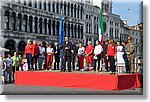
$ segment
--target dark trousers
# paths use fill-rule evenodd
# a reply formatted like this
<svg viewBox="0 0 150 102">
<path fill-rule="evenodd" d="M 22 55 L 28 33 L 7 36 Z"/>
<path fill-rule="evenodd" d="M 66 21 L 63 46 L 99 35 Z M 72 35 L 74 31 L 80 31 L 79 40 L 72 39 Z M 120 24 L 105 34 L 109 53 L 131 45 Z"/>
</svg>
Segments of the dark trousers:
<svg viewBox="0 0 150 102">
<path fill-rule="evenodd" d="M 56 70 L 56 66 L 58 71 L 59 69 L 59 61 L 55 61 L 54 64 L 54 70 Z"/>
<path fill-rule="evenodd" d="M 97 70 L 101 69 L 100 68 L 100 66 L 101 54 L 99 54 L 98 56 L 97 54 L 97 59 L 94 59 L 94 71 L 96 71 L 96 64 L 98 61 L 98 65 Z"/>
<path fill-rule="evenodd" d="M 64 72 L 66 69 L 66 62 L 68 62 L 68 66 L 67 64 L 68 68 L 68 71 L 71 71 L 71 56 L 68 56 L 64 58 Z"/>
<path fill-rule="evenodd" d="M 56 70 L 56 67 L 58 71 L 59 69 L 59 65 L 60 59 L 59 54 L 57 57 L 55 54 L 55 59 L 54 66 L 54 70 Z"/>
<path fill-rule="evenodd" d="M 12 67 L 7 67 L 6 70 L 7 75 L 7 79 L 5 79 L 9 82 L 12 82 L 12 76 L 11 78 L 12 74 Z"/>
<path fill-rule="evenodd" d="M 71 63 L 72 62 L 73 71 L 74 69 L 75 71 L 75 57 L 72 57 L 71 61 L 72 59 Z"/>
<path fill-rule="evenodd" d="M 115 61 L 114 56 L 108 56 L 108 60 L 110 63 L 110 69 L 113 73 L 114 72 L 116 71 L 115 66 Z M 107 65 L 108 67 L 108 62 Z"/>
<path fill-rule="evenodd" d="M 108 70 L 108 60 L 106 56 L 104 57 L 105 69 L 107 72 Z"/>
<path fill-rule="evenodd" d="M 60 57 L 61 69 L 61 71 L 65 71 L 64 60 L 64 58 Z"/>
<path fill-rule="evenodd" d="M 35 70 L 37 70 L 37 62 L 38 56 L 33 56 L 32 59 L 32 69 L 34 69 L 33 66 L 35 63 Z"/>
<path fill-rule="evenodd" d="M 31 70 L 30 66 L 32 63 L 32 54 L 26 53 L 26 56 L 28 65 L 28 69 Z"/>
<path fill-rule="evenodd" d="M 13 66 L 12 70 L 13 74 L 12 79 L 14 83 L 15 80 L 15 71 L 19 71 L 19 66 L 17 67 Z"/>
</svg>

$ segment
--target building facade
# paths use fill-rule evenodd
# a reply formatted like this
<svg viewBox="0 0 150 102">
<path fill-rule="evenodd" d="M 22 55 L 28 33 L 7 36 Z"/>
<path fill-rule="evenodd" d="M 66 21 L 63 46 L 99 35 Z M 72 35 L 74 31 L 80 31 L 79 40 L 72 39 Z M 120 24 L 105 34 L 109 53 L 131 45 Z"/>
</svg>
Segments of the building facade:
<svg viewBox="0 0 150 102">
<path fill-rule="evenodd" d="M 83 3 L 78 2 L 74 1 L 59 1 L 53 0 L 55 1 L 47 0 L 12 0 L 8 1 L 2 1 L 1 6 L 1 38 L 2 38 L 1 42 L 1 46 L 12 50 L 9 52 L 12 53 L 17 50 L 20 52 L 23 52 L 28 39 L 35 40 L 35 38 L 37 42 L 41 41 L 52 42 L 58 42 L 59 36 L 59 21 L 60 13 L 62 10 L 63 24 L 63 32 L 64 36 L 68 36 L 72 42 L 77 42 L 78 40 L 82 41 L 83 39 L 83 28 L 84 26 L 83 11 L 84 6 Z"/>
<path fill-rule="evenodd" d="M 137 56 L 137 57 L 141 57 L 143 55 L 143 51 L 142 44 L 143 46 L 142 39 L 142 32 L 139 27 L 139 25 L 135 25 L 137 26 L 133 26 L 129 27 L 129 34 L 131 35 L 128 35 L 132 37 L 132 40 L 135 44 L 136 45 L 135 52 Z"/>
<path fill-rule="evenodd" d="M 112 13 L 112 0 L 102 0 L 102 7 L 103 13 L 104 25 L 104 29 L 105 39 L 114 38 L 115 42 L 116 41 L 120 40 L 121 26 L 121 20 L 120 16 Z"/>
<path fill-rule="evenodd" d="M 40 41 L 51 42 L 56 43 L 54 42 L 58 42 L 59 38 L 59 18 L 62 11 L 63 25 L 63 35 L 69 37 L 71 42 L 75 42 L 75 43 L 79 41 L 83 42 L 85 47 L 88 40 L 91 40 L 93 45 L 94 45 L 95 40 L 98 40 L 99 34 L 99 17 L 100 7 L 93 4 L 93 0 L 6 0 L 8 1 L 2 0 L 0 4 L 1 4 L 0 21 L 1 34 L 0 35 L 0 46 L 1 46 L 11 50 L 10 51 L 11 55 L 14 51 L 18 51 L 19 53 L 23 53 L 26 44 L 29 39 L 34 40 L 36 39 L 37 43 Z M 102 0 L 101 6 L 102 6 L 104 26 L 104 36 L 105 40 L 110 38 L 114 38 L 115 42 L 121 40 L 119 39 L 126 40 L 129 35 L 133 36 L 131 31 L 128 26 L 125 22 L 121 20 L 120 16 L 112 13 L 112 0 Z M 140 42 L 140 40 L 137 41 Z"/>
</svg>

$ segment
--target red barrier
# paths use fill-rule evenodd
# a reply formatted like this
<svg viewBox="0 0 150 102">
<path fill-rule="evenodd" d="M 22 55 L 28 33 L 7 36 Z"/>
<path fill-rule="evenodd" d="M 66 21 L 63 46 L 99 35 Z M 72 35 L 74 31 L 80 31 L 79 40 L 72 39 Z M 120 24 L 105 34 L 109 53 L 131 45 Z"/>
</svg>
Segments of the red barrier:
<svg viewBox="0 0 150 102">
<path fill-rule="evenodd" d="M 54 86 L 59 87 L 76 88 L 81 88 L 99 90 L 122 90 L 134 88 L 140 88 L 141 86 L 141 74 L 128 74 L 116 75 L 102 74 L 84 73 L 76 73 L 70 72 L 72 73 L 66 72 L 37 72 L 32 71 L 26 72 L 22 71 L 18 71 L 17 73 L 16 71 L 16 78 L 15 83 L 16 85 L 33 86 Z"/>
</svg>

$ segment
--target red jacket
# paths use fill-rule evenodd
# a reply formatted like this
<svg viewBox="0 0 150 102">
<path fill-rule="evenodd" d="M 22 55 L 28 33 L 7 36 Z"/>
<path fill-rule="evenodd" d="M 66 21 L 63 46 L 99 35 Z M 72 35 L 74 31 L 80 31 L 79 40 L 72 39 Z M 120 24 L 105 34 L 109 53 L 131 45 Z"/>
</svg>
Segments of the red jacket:
<svg viewBox="0 0 150 102">
<path fill-rule="evenodd" d="M 26 53 L 31 54 L 32 54 L 33 50 L 33 45 L 32 44 L 30 45 L 26 45 L 24 54 L 26 57 Z"/>
<path fill-rule="evenodd" d="M 95 48 L 91 45 L 88 45 L 86 48 L 85 53 L 86 51 L 86 55 L 87 54 L 91 53 L 94 49 Z"/>
<path fill-rule="evenodd" d="M 108 45 L 107 50 L 107 56 L 115 56 L 116 52 L 116 46 L 114 45 Z"/>
<path fill-rule="evenodd" d="M 37 44 L 33 44 L 32 56 L 33 55 L 37 55 L 39 52 L 39 46 Z"/>
</svg>

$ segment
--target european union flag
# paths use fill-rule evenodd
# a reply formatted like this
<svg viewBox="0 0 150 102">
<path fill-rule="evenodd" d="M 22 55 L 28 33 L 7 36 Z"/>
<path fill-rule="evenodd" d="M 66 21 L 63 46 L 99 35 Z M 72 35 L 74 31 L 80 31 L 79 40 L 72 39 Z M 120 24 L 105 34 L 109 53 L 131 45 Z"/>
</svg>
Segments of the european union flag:
<svg viewBox="0 0 150 102">
<path fill-rule="evenodd" d="M 59 33 L 59 44 L 60 46 L 63 42 L 63 27 L 62 20 L 62 16 L 60 16 L 60 20 Z"/>
</svg>

